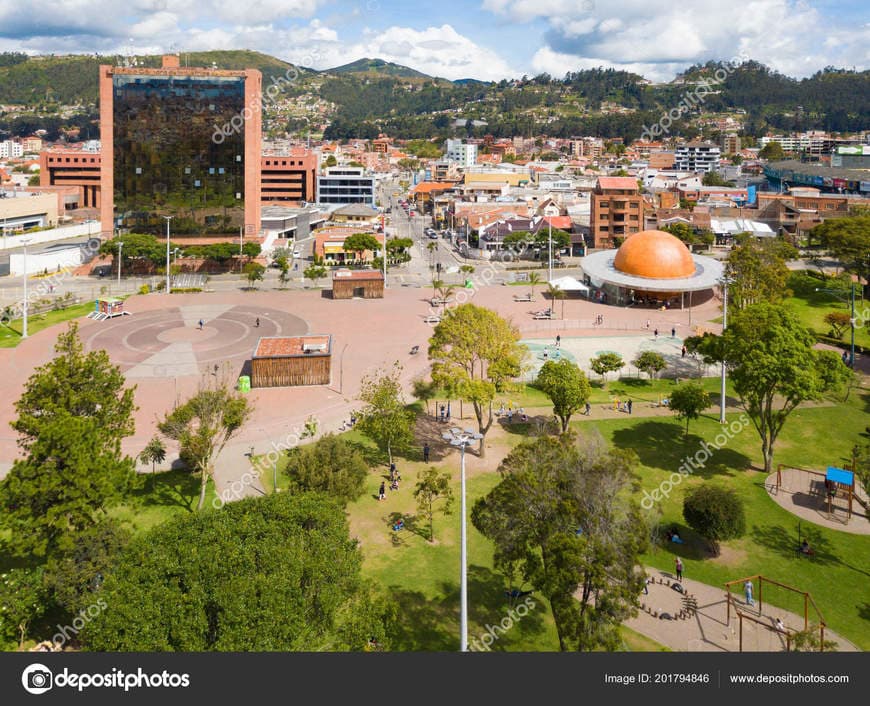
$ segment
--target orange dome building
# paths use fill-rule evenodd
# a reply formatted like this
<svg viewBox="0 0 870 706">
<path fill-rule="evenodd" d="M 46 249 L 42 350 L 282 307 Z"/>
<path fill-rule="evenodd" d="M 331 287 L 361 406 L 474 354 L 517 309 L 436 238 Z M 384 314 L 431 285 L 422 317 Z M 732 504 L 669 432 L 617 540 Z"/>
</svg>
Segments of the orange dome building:
<svg viewBox="0 0 870 706">
<path fill-rule="evenodd" d="M 611 249 L 592 253 L 583 258 L 581 265 L 590 286 L 597 290 L 594 296 L 598 301 L 620 305 L 661 306 L 682 306 L 684 302 L 683 294 L 713 289 L 723 277 L 723 264 L 717 260 L 691 253 L 687 246 L 672 234 L 658 230 L 645 230 L 632 235 L 615 251 Z"/>
</svg>

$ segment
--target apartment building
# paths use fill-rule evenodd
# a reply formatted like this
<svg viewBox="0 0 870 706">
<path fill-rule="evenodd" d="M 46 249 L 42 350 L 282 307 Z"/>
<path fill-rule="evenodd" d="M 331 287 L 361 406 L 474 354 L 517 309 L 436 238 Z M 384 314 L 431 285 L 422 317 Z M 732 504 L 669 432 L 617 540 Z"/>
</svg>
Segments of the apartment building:
<svg viewBox="0 0 870 706">
<path fill-rule="evenodd" d="M 677 148 L 675 152 L 674 169 L 679 171 L 700 172 L 710 172 L 718 168 L 721 156 L 721 152 L 718 146 L 709 143 L 697 142 L 690 142 Z"/>
<path fill-rule="evenodd" d="M 318 159 L 315 153 L 301 148 L 295 148 L 282 153 L 262 155 L 260 168 L 261 198 L 264 203 L 289 202 L 314 202 L 316 195 L 316 186 Z"/>
<path fill-rule="evenodd" d="M 599 177 L 591 196 L 590 229 L 593 240 L 593 248 L 608 248 L 615 247 L 624 239 L 632 234 L 643 230 L 644 216 L 644 200 L 639 191 L 637 180 L 630 177 Z"/>
<path fill-rule="evenodd" d="M 317 180 L 317 202 L 321 204 L 340 204 L 363 203 L 375 207 L 375 182 L 374 178 L 365 174 L 363 169 L 358 167 L 338 166 L 326 169 L 324 174 L 320 175 Z"/>
<path fill-rule="evenodd" d="M 446 159 L 455 163 L 461 168 L 466 168 L 475 165 L 477 162 L 478 145 L 474 144 L 464 143 L 460 140 L 448 139 L 445 144 Z"/>
<path fill-rule="evenodd" d="M 6 159 L 13 158 L 17 158 L 23 156 L 24 152 L 24 149 L 22 144 L 16 141 L 10 140 L 7 140 L 0 142 L 0 158 Z"/>
</svg>

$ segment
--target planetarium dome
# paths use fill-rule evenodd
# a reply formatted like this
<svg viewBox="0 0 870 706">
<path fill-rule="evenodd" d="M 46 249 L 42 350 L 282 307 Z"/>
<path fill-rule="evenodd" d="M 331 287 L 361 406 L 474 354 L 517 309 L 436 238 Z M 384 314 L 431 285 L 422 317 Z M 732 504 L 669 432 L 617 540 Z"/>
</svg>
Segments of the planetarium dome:
<svg viewBox="0 0 870 706">
<path fill-rule="evenodd" d="M 690 277 L 696 273 L 696 263 L 685 244 L 672 234 L 658 230 L 645 230 L 632 235 L 619 247 L 613 260 L 613 269 L 632 276 L 654 279 L 674 279 Z"/>
</svg>

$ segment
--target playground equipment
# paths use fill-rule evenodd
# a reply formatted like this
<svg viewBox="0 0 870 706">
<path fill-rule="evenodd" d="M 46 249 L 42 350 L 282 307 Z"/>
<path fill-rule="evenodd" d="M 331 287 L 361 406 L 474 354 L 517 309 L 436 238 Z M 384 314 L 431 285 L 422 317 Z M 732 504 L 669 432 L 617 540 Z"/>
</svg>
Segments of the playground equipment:
<svg viewBox="0 0 870 706">
<path fill-rule="evenodd" d="M 786 651 L 790 651 L 795 632 L 784 627 L 781 623 L 772 625 L 769 619 L 765 620 L 763 613 L 764 584 L 778 587 L 803 597 L 804 609 L 804 631 L 809 630 L 810 623 L 809 616 L 811 606 L 817 618 L 819 633 L 819 651 L 824 651 L 826 624 L 822 615 L 809 592 L 802 591 L 792 586 L 775 581 L 761 575 L 754 575 L 730 581 L 725 583 L 727 610 L 726 624 L 730 625 L 732 608 L 739 621 L 739 651 L 743 652 L 744 634 L 744 620 L 749 621 L 767 630 L 781 635 L 786 640 Z M 757 582 L 758 588 L 756 602 L 751 612 L 748 606 L 740 602 L 737 598 L 741 593 L 747 581 L 752 582 Z M 736 587 L 736 593 L 731 590 Z"/>
<path fill-rule="evenodd" d="M 830 466 L 823 472 L 779 464 L 777 468 L 776 490 L 777 494 L 782 487 L 782 470 L 789 467 L 818 477 L 823 480 L 811 482 L 814 493 L 820 496 L 825 504 L 829 518 L 833 518 L 835 506 L 835 500 L 839 497 L 844 497 L 846 501 L 847 522 L 851 519 L 853 512 L 853 502 L 856 496 L 855 476 L 853 471 Z"/>
<path fill-rule="evenodd" d="M 99 321 L 108 319 L 124 315 L 130 315 L 130 313 L 124 309 L 124 300 L 116 298 L 100 298 L 95 301 L 95 306 L 94 311 L 88 314 L 87 317 Z"/>
</svg>

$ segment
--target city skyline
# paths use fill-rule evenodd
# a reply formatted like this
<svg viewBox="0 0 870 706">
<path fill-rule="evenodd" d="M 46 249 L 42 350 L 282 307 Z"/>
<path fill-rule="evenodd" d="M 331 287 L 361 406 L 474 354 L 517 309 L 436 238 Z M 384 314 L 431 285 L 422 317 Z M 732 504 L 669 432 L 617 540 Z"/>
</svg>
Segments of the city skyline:
<svg viewBox="0 0 870 706">
<path fill-rule="evenodd" d="M 710 60 L 735 61 L 750 57 L 792 77 L 808 76 L 826 66 L 863 70 L 867 67 L 870 27 L 865 9 L 857 2 L 762 0 L 742 7 L 726 6 L 707 0 L 682 6 L 658 1 L 616 0 L 605 4 L 590 0 L 486 0 L 470 5 L 449 1 L 434 8 L 409 5 L 388 0 L 262 0 L 243 6 L 225 5 L 214 0 L 137 0 L 118 14 L 118 0 L 35 0 L 25 6 L 9 4 L 0 9 L 0 51 L 22 51 L 32 54 L 56 53 L 145 54 L 223 49 L 254 49 L 297 64 L 323 70 L 364 58 L 381 58 L 440 78 L 495 80 L 547 73 L 561 78 L 566 72 L 601 66 L 634 71 L 653 81 L 668 81 L 689 66 Z"/>
</svg>

